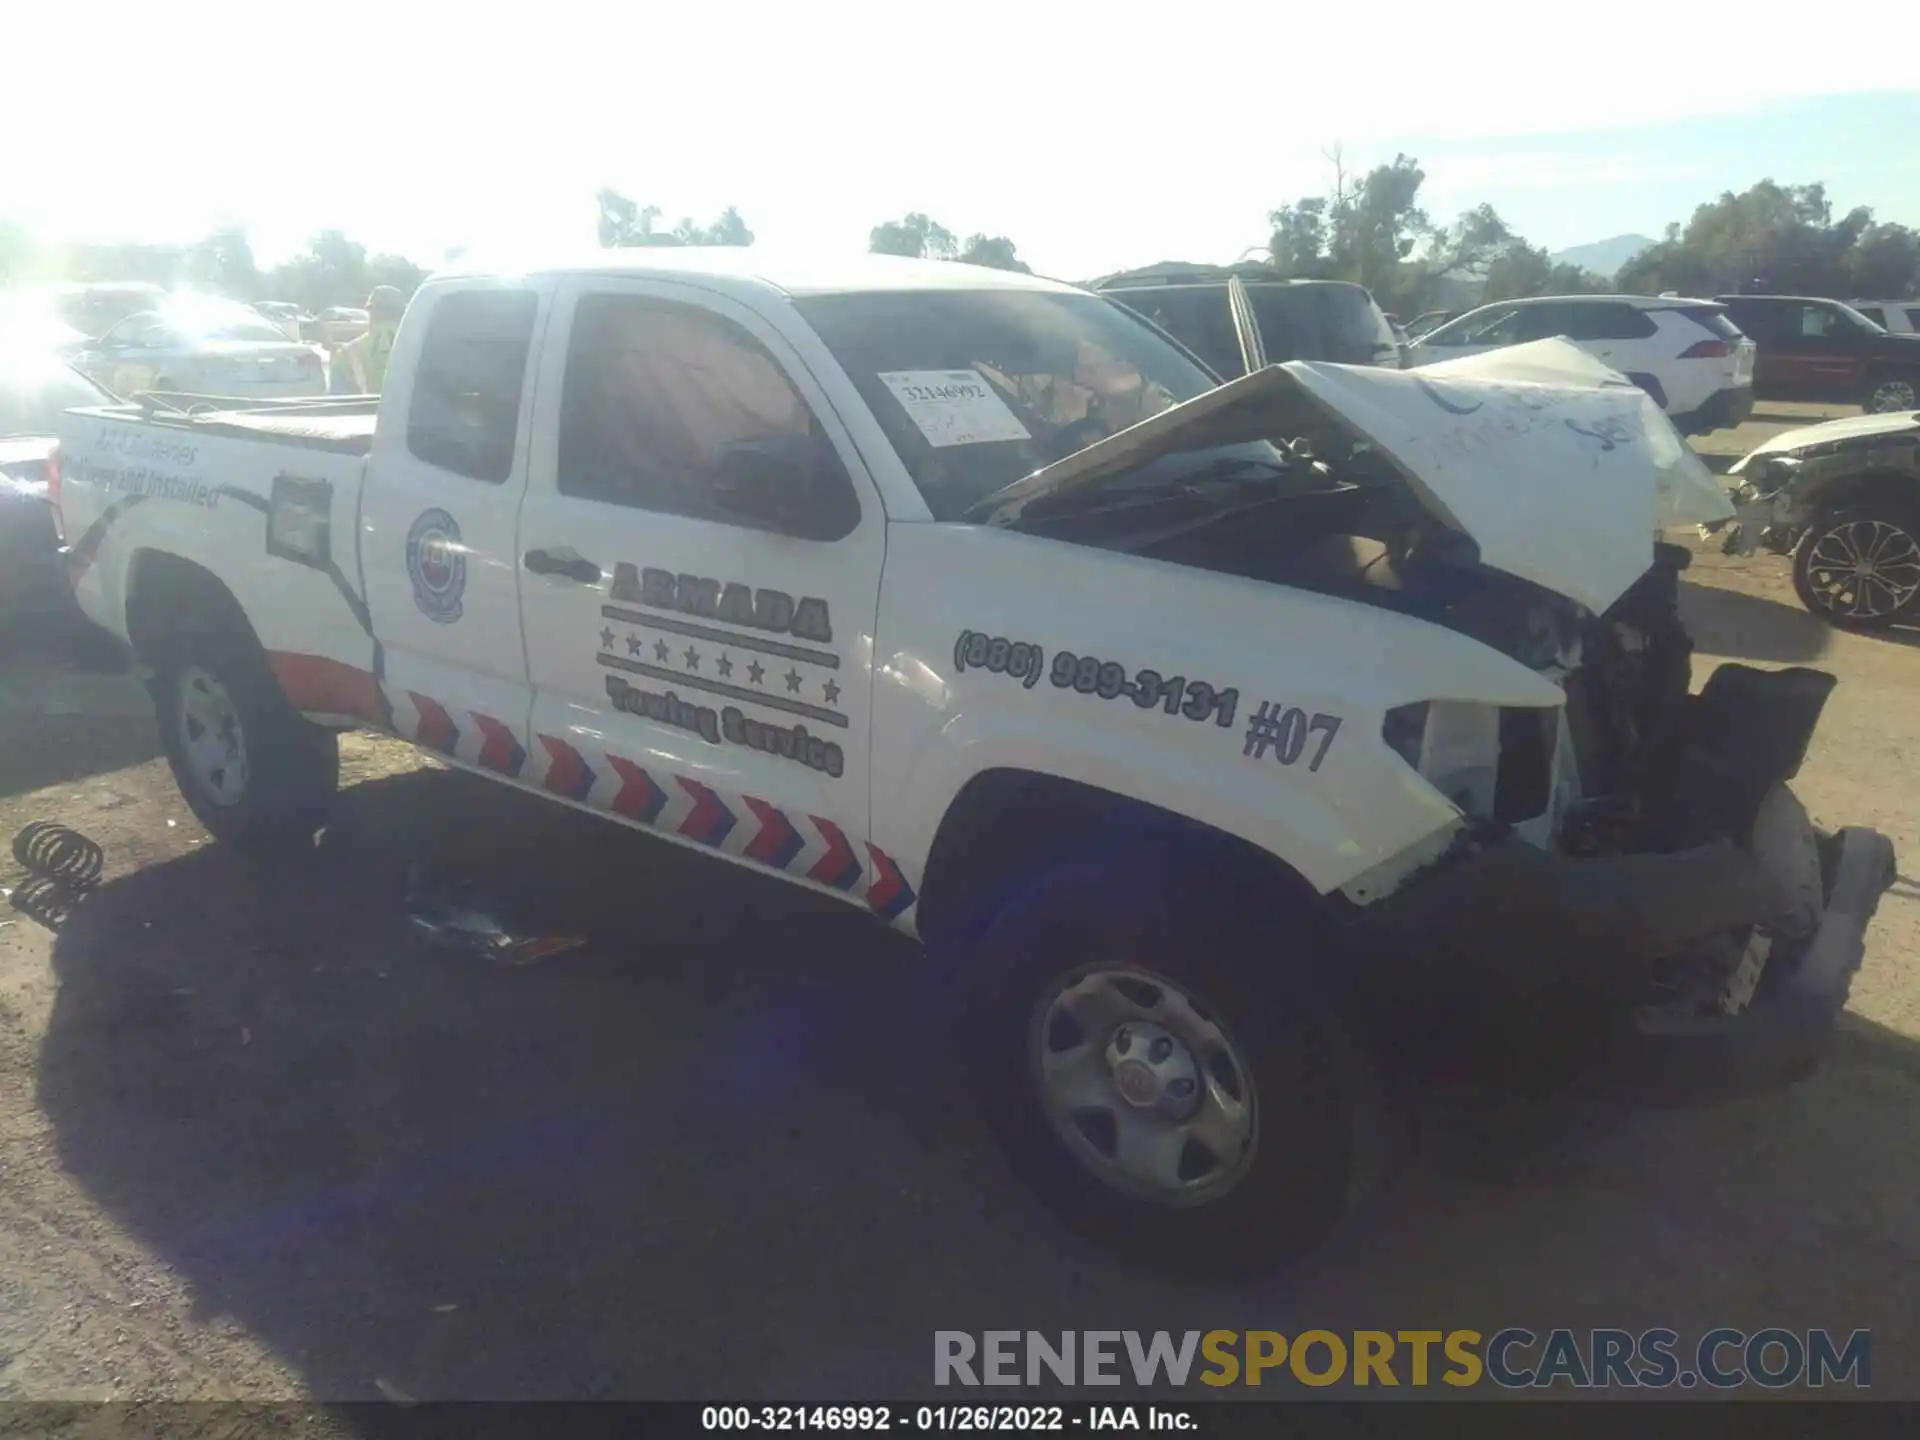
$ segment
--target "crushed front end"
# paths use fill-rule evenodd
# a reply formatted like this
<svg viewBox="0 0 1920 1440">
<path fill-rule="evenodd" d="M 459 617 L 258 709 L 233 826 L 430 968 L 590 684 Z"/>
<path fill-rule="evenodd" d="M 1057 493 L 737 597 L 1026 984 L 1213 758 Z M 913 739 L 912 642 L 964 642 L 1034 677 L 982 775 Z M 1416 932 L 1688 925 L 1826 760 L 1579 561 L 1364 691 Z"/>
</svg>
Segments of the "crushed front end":
<svg viewBox="0 0 1920 1440">
<path fill-rule="evenodd" d="M 1667 1099 L 1720 1094 L 1793 1079 L 1815 1065 L 1864 955 L 1864 932 L 1895 872 L 1891 842 L 1868 828 L 1818 832 L 1790 789 L 1835 680 L 1821 671 L 1720 665 L 1696 694 L 1691 691 L 1691 644 L 1677 611 L 1678 577 L 1690 558 L 1684 548 L 1659 545 L 1652 568 L 1602 616 L 1591 618 L 1538 590 L 1448 618 L 1563 684 L 1565 709 L 1474 716 L 1455 705 L 1404 718 L 1389 743 L 1462 810 L 1452 835 L 1349 886 L 1342 925 L 1373 1008 L 1399 1030 L 1404 1051 L 1445 1072 L 1539 1086 L 1583 1079 Z"/>
</svg>

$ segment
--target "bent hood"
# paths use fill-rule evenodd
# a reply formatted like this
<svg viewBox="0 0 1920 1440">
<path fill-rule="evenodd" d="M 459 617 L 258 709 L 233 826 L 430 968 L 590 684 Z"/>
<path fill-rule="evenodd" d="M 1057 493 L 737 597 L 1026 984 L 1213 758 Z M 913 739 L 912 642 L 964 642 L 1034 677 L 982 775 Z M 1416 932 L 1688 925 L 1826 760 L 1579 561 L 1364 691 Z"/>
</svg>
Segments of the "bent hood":
<svg viewBox="0 0 1920 1440">
<path fill-rule="evenodd" d="M 1432 515 L 1475 541 L 1481 562 L 1603 612 L 1649 568 L 1660 528 L 1728 518 L 1733 508 L 1719 485 L 1644 391 L 1568 342 L 1550 339 L 1408 371 L 1301 361 L 1265 368 L 1214 389 L 1046 467 L 1003 491 L 994 518 L 1004 523 L 1037 496 L 1098 482 L 1161 454 L 1254 440 L 1324 436 L 1330 429 L 1368 442 L 1389 459 Z"/>
<path fill-rule="evenodd" d="M 1773 436 L 1731 466 L 1730 473 L 1743 473 L 1747 465 L 1757 457 L 1790 453 L 1818 446 L 1832 445 L 1838 448 L 1850 448 L 1849 441 L 1870 447 L 1883 437 L 1906 435 L 1920 441 L 1920 412 L 1908 411 L 1879 414 L 1864 414 L 1791 430 Z"/>
</svg>

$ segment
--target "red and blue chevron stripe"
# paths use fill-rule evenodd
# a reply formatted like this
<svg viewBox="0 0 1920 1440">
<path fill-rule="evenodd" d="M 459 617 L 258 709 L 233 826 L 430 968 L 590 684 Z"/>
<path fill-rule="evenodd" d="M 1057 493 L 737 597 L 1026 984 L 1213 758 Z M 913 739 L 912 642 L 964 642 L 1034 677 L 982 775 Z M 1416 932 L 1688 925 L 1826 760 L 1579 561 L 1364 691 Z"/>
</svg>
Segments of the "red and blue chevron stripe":
<svg viewBox="0 0 1920 1440">
<path fill-rule="evenodd" d="M 894 861 L 871 842 L 867 842 L 866 847 L 874 866 L 874 878 L 870 886 L 867 898 L 869 907 L 890 923 L 913 904 L 916 898 L 915 893 L 905 880 Z"/>
<path fill-rule="evenodd" d="M 477 760 L 480 765 L 511 777 L 518 777 L 528 757 L 511 729 L 495 718 L 475 712 L 470 712 L 485 739 Z"/>
<path fill-rule="evenodd" d="M 408 694 L 418 713 L 418 721 L 413 739 L 419 744 L 449 756 L 456 756 L 460 733 L 447 710 L 436 701 L 410 690 Z"/>
<path fill-rule="evenodd" d="M 808 871 L 808 878 L 843 891 L 851 891 L 861 878 L 863 872 L 859 861 L 842 830 L 832 822 L 817 816 L 809 816 L 828 844 L 828 850 Z"/>
<path fill-rule="evenodd" d="M 667 802 L 668 796 L 641 767 L 622 757 L 607 754 L 605 758 L 622 782 L 621 788 L 612 801 L 612 808 L 622 816 L 651 825 Z"/>
<path fill-rule="evenodd" d="M 678 832 L 701 843 L 719 847 L 738 821 L 732 812 L 712 789 L 699 782 L 683 777 L 675 777 L 678 785 L 695 800 L 695 804 L 678 826 Z"/>
<path fill-rule="evenodd" d="M 552 759 L 543 782 L 549 791 L 580 803 L 586 802 L 597 778 L 578 751 L 566 742 L 541 733 L 538 737 Z"/>
<path fill-rule="evenodd" d="M 656 774 L 624 757 L 597 750 L 620 784 L 615 795 L 601 804 L 623 818 L 651 826 L 668 825 L 677 834 L 775 871 L 791 873 L 804 863 L 804 878 L 865 902 L 883 920 L 896 923 L 915 905 L 917 893 L 893 858 L 870 842 L 853 840 L 837 823 L 814 814 L 792 815 L 759 797 L 723 793 L 700 781 L 671 774 L 671 783 L 691 802 L 675 820 L 667 815 L 677 797 L 668 787 L 669 774 Z M 579 803 L 587 803 L 600 776 L 584 754 L 564 739 L 538 735 L 549 761 L 540 782 L 548 791 Z M 521 779 L 529 758 L 512 729 L 494 717 L 469 711 L 482 739 L 477 764 L 505 776 Z M 445 707 L 431 697 L 408 691 L 419 718 L 412 738 L 423 746 L 456 758 L 461 732 Z M 743 821 L 753 827 L 744 844 L 726 844 Z M 857 847 L 867 851 L 864 864 Z"/>
</svg>

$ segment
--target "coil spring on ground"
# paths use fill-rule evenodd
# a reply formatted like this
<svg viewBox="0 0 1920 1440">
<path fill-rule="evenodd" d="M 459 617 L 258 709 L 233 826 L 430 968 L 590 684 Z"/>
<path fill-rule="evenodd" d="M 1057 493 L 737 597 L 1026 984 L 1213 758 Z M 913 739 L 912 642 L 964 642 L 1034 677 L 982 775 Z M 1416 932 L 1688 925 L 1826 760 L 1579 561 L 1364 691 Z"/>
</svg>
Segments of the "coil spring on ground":
<svg viewBox="0 0 1920 1440">
<path fill-rule="evenodd" d="M 104 857 L 101 846 L 82 834 L 56 822 L 36 821 L 24 826 L 13 839 L 12 852 L 17 862 L 34 874 L 76 890 L 88 888 L 97 883 L 103 873 Z"/>
</svg>

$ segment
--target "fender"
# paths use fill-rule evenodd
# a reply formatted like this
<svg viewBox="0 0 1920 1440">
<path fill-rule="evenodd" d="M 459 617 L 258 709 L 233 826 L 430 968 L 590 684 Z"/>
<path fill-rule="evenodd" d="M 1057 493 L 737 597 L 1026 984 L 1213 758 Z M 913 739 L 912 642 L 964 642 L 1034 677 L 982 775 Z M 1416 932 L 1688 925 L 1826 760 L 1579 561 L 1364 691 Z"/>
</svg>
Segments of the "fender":
<svg viewBox="0 0 1920 1440">
<path fill-rule="evenodd" d="M 1039 772 L 1147 803 L 1238 837 L 1283 861 L 1323 894 L 1458 820 L 1458 810 L 1386 745 L 1381 732 L 1388 709 L 1424 699 L 1545 707 L 1564 702 L 1558 686 L 1477 641 L 1416 619 L 1345 600 L 1123 554 L 972 526 L 902 525 L 890 530 L 874 700 L 872 834 L 882 847 L 921 874 L 946 810 L 971 779 L 992 768 Z M 1088 666 L 1101 673 L 1097 687 L 1085 684 Z"/>
</svg>

